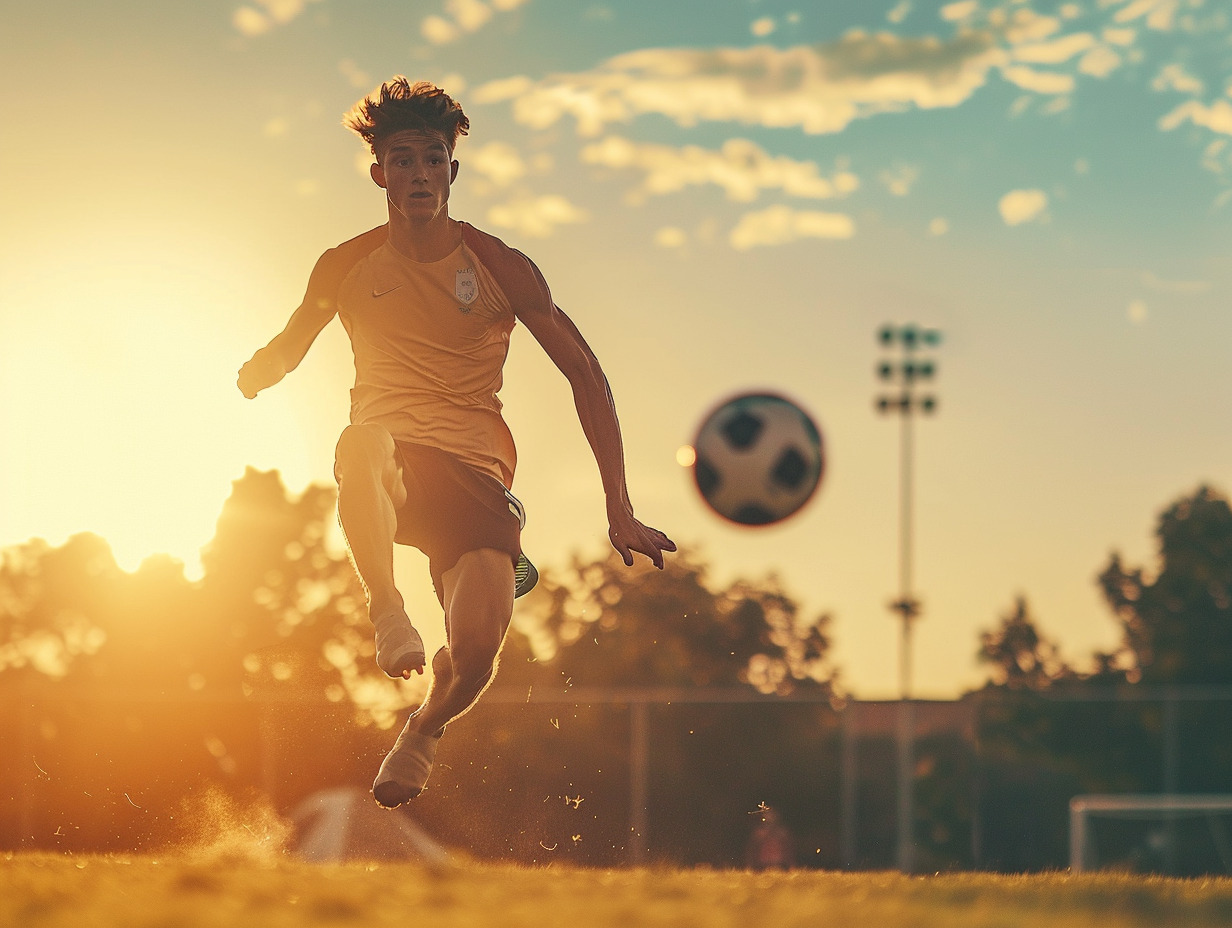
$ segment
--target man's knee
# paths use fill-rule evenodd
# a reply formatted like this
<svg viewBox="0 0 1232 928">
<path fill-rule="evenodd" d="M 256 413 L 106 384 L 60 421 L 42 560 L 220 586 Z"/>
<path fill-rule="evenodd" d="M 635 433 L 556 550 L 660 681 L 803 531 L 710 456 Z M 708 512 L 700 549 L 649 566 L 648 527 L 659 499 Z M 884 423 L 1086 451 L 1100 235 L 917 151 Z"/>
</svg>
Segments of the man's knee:
<svg viewBox="0 0 1232 928">
<path fill-rule="evenodd" d="M 336 445 L 335 474 L 340 481 L 346 475 L 361 472 L 380 476 L 392 461 L 395 446 L 389 433 L 381 426 L 373 424 L 351 425 L 344 429 Z"/>
</svg>

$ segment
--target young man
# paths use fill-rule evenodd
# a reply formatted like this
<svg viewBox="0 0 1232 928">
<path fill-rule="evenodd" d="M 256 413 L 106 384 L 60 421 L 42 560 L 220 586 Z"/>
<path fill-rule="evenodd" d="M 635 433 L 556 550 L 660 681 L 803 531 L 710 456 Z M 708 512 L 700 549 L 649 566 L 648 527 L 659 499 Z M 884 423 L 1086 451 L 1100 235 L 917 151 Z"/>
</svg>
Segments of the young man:
<svg viewBox="0 0 1232 928">
<path fill-rule="evenodd" d="M 459 105 L 437 87 L 397 77 L 357 104 L 344 121 L 373 151 L 372 179 L 387 195 L 388 223 L 324 253 L 312 272 L 305 297 L 282 332 L 242 366 L 237 385 L 249 399 L 296 368 L 323 327 L 338 314 L 351 340 L 356 370 L 350 420 L 335 449 L 339 516 L 353 561 L 367 592 L 379 667 L 394 678 L 423 672 L 426 653 L 393 580 L 393 544 L 415 545 L 428 555 L 432 579 L 445 614 L 446 645 L 432 659 L 433 680 L 423 704 L 411 717 L 378 772 L 372 791 L 381 806 L 396 807 L 424 790 L 444 727 L 471 707 L 491 679 L 517 594 L 533 585 L 535 572 L 520 551 L 523 506 L 511 493 L 516 451 L 497 398 L 511 330 L 520 319 L 572 386 L 577 413 L 598 465 L 606 498 L 610 540 L 628 566 L 640 552 L 662 569 L 664 551 L 676 550 L 671 539 L 636 519 L 627 492 L 620 427 L 603 369 L 573 323 L 553 302 L 545 280 L 531 261 L 496 238 L 449 217 L 448 196 L 459 167 L 452 150 L 470 124 Z"/>
</svg>

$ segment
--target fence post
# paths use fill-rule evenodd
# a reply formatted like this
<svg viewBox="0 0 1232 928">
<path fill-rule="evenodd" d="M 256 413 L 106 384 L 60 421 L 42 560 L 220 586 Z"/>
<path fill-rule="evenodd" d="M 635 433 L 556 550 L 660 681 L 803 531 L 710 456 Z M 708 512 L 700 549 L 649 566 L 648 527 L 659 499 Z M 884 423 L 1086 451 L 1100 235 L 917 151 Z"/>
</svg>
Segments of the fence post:
<svg viewBox="0 0 1232 928">
<path fill-rule="evenodd" d="M 843 708 L 841 720 L 841 832 L 843 867 L 848 870 L 855 869 L 857 857 L 857 807 L 858 771 L 857 740 L 859 731 L 856 715 L 857 702 L 850 699 Z"/>
<path fill-rule="evenodd" d="M 630 735 L 630 774 L 631 780 L 630 833 L 629 854 L 631 865 L 638 866 L 645 862 L 648 849 L 648 776 L 649 754 L 649 704 L 643 700 L 630 701 L 631 730 Z"/>
</svg>

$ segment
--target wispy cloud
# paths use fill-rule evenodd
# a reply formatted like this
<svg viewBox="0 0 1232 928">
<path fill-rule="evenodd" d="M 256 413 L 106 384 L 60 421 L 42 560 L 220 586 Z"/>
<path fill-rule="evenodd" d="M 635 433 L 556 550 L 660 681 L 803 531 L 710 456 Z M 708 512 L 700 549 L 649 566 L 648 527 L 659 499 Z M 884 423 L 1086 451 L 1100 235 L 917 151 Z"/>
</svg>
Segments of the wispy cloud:
<svg viewBox="0 0 1232 928">
<path fill-rule="evenodd" d="M 1111 18 L 1103 30 L 1066 31 L 1077 10 L 1044 16 L 1023 5 L 989 10 L 966 0 L 942 7 L 942 19 L 957 24 L 949 38 L 854 31 L 835 41 L 789 47 L 647 48 L 621 54 L 588 71 L 553 75 L 537 82 L 521 75 L 481 86 L 476 96 L 478 102 L 510 101 L 517 121 L 541 130 L 571 116 L 581 136 L 595 137 L 614 124 L 627 124 L 644 115 L 661 115 L 687 128 L 703 122 L 724 122 L 770 128 L 795 128 L 809 134 L 840 133 L 854 121 L 886 113 L 957 107 L 969 100 L 994 74 L 1033 94 L 1056 97 L 1073 94 L 1081 77 L 1105 78 L 1123 64 L 1126 45 L 1134 42 L 1136 20 L 1161 23 L 1162 13 L 1123 7 L 1104 15 Z M 773 23 L 768 19 L 755 22 L 754 34 L 767 34 Z"/>
<path fill-rule="evenodd" d="M 1163 67 L 1152 82 L 1152 88 L 1161 92 L 1166 92 L 1170 91 L 1193 95 L 1203 94 L 1205 88 L 1204 82 L 1187 72 L 1183 66 L 1177 63 L 1173 63 Z"/>
<path fill-rule="evenodd" d="M 1005 194 L 999 201 L 998 208 L 1004 222 L 1008 225 L 1013 226 L 1037 220 L 1044 217 L 1048 201 L 1047 195 L 1040 189 L 1018 189 Z"/>
<path fill-rule="evenodd" d="M 498 187 L 506 187 L 528 174 L 528 167 L 517 150 L 509 144 L 497 141 L 467 152 L 466 159 L 467 172 L 474 171 Z"/>
<path fill-rule="evenodd" d="M 729 242 L 737 250 L 746 250 L 760 246 L 773 246 L 786 244 L 806 238 L 829 239 L 850 239 L 855 233 L 855 226 L 851 217 L 844 214 L 815 211 L 796 210 L 780 204 L 761 211 L 746 213 L 730 233 Z"/>
<path fill-rule="evenodd" d="M 1232 135 L 1232 105 L 1227 100 L 1219 99 L 1208 106 L 1197 100 L 1190 100 L 1178 106 L 1159 120 L 1159 128 L 1165 131 L 1174 130 L 1184 123 L 1189 122 L 1223 135 Z"/>
<path fill-rule="evenodd" d="M 853 33 L 833 43 L 781 49 L 763 45 L 746 48 L 690 49 L 644 49 L 616 56 L 592 71 L 554 76 L 539 82 L 511 79 L 479 88 L 478 101 L 513 100 L 515 119 L 534 128 L 546 128 L 572 115 L 582 136 L 596 136 L 609 124 L 626 123 L 643 114 L 661 114 L 686 127 L 705 121 L 725 121 L 765 127 L 798 128 L 809 134 L 840 132 L 856 119 L 886 112 L 958 106 L 985 82 L 990 68 L 1008 63 L 1005 53 L 988 33 L 965 32 L 946 42 L 935 38 L 904 38 L 884 33 L 873 35 Z"/>
<path fill-rule="evenodd" d="M 507 203 L 494 206 L 488 210 L 487 219 L 492 225 L 513 230 L 529 237 L 544 238 L 552 235 L 558 226 L 585 222 L 589 215 L 560 195 L 520 196 Z"/>
<path fill-rule="evenodd" d="M 316 0 L 253 0 L 250 4 L 238 7 L 232 14 L 232 25 L 244 36 L 255 36 L 263 34 L 278 26 L 291 22 L 303 12 L 308 2 L 316 2 Z"/>
<path fill-rule="evenodd" d="M 525 4 L 529 0 L 446 0 L 442 14 L 432 14 L 422 19 L 420 30 L 423 37 L 433 44 L 439 45 L 451 43 L 464 35 L 475 32 L 487 25 L 496 13 L 511 11 Z"/>
<path fill-rule="evenodd" d="M 754 142 L 740 138 L 728 139 L 717 151 L 696 146 L 674 147 L 660 144 L 636 143 L 618 136 L 610 136 L 583 148 L 580 159 L 585 163 L 617 169 L 631 168 L 644 172 L 646 178 L 635 193 L 637 197 L 677 192 L 688 186 L 713 184 L 723 189 L 728 199 L 739 202 L 752 202 L 764 190 L 780 190 L 791 196 L 806 198 L 827 198 L 844 195 L 859 188 L 859 178 L 848 170 L 839 169 L 829 178 L 821 176 L 817 164 L 769 154 Z"/>
<path fill-rule="evenodd" d="M 1208 292 L 1212 286 L 1211 282 L 1207 280 L 1171 280 L 1162 278 L 1150 271 L 1144 271 L 1140 276 L 1141 283 L 1148 288 L 1157 292 L 1193 295 Z"/>
<path fill-rule="evenodd" d="M 1153 30 L 1169 31 L 1174 27 L 1177 13 L 1180 7 L 1180 0 L 1130 0 L 1117 10 L 1113 18 L 1116 23 L 1126 23 L 1141 19 Z"/>
</svg>

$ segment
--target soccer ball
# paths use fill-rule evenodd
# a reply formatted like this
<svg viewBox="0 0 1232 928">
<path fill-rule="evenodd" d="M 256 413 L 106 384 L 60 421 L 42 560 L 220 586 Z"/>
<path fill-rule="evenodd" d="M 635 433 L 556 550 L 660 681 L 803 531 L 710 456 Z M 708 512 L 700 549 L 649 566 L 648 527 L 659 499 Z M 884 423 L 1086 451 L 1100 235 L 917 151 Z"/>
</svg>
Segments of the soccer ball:
<svg viewBox="0 0 1232 928">
<path fill-rule="evenodd" d="M 808 414 L 782 396 L 765 393 L 748 393 L 726 400 L 703 421 L 694 442 L 693 476 L 704 501 L 719 515 L 740 525 L 768 525 L 786 519 L 804 506 L 819 486 L 824 470 L 824 446 L 820 431 Z"/>
</svg>

